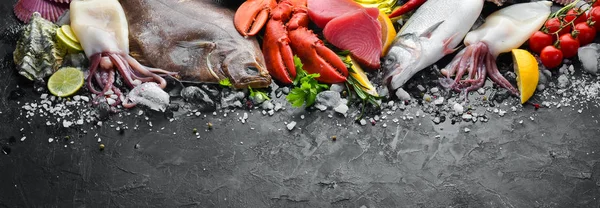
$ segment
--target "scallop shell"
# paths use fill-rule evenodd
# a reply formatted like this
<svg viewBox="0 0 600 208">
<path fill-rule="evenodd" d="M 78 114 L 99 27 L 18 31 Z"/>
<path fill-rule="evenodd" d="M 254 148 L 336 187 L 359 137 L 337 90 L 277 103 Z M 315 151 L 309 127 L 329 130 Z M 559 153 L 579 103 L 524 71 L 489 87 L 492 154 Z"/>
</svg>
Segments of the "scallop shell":
<svg viewBox="0 0 600 208">
<path fill-rule="evenodd" d="M 69 3 L 73 0 L 49 0 L 47 1 L 51 1 L 59 3 Z"/>
<path fill-rule="evenodd" d="M 14 12 L 18 19 L 26 23 L 28 23 L 31 17 L 34 12 L 39 12 L 43 18 L 53 22 L 56 22 L 61 15 L 69 8 L 69 3 L 58 3 L 50 1 L 44 0 L 19 0 L 14 7 Z M 65 0 L 58 0 L 63 1 Z"/>
<path fill-rule="evenodd" d="M 571 3 L 575 1 L 576 0 L 553 0 L 553 2 L 563 5 L 566 5 Z"/>
</svg>

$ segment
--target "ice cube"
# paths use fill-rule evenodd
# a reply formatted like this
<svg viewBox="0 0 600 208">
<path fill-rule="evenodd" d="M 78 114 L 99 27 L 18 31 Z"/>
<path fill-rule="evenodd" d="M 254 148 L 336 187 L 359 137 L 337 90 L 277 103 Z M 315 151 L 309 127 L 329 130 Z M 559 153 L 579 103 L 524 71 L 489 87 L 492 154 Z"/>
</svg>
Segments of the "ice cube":
<svg viewBox="0 0 600 208">
<path fill-rule="evenodd" d="M 297 122 L 293 121 L 291 122 L 286 126 L 289 131 L 293 130 L 296 125 L 296 123 Z"/>
<path fill-rule="evenodd" d="M 396 92 L 397 93 L 395 93 L 399 100 L 404 101 L 409 101 L 411 98 L 410 94 L 407 92 L 402 88 L 398 88 Z"/>
<path fill-rule="evenodd" d="M 157 83 L 151 82 L 147 82 L 133 88 L 131 92 L 128 94 L 127 99 L 131 100 L 133 103 L 140 104 L 147 106 L 153 110 L 160 111 L 164 112 L 169 104 L 169 98 L 170 98 L 169 94 L 160 88 Z"/>
<path fill-rule="evenodd" d="M 580 61 L 582 64 L 584 70 L 592 74 L 596 74 L 598 70 L 598 59 L 600 55 L 600 44 L 596 43 L 591 43 L 578 49 L 578 57 Z"/>
<path fill-rule="evenodd" d="M 333 108 L 339 105 L 341 100 L 341 97 L 339 93 L 334 91 L 325 91 L 318 93 L 316 97 L 316 104 L 320 104 L 321 105 L 326 106 L 326 108 Z"/>
<path fill-rule="evenodd" d="M 346 116 L 348 109 L 349 109 L 347 105 L 343 103 L 341 103 L 341 104 L 334 108 L 334 112 L 335 111 L 345 116 Z"/>
</svg>

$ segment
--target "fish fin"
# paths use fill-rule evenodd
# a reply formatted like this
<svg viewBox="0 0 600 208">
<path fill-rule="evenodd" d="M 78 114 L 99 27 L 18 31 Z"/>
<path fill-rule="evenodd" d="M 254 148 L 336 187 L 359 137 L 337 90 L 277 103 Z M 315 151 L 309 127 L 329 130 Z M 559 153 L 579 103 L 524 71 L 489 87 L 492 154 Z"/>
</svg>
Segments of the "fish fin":
<svg viewBox="0 0 600 208">
<path fill-rule="evenodd" d="M 177 46 L 183 47 L 186 48 L 190 48 L 194 49 L 201 48 L 205 48 L 211 50 L 215 48 L 216 48 L 216 44 L 214 42 L 206 41 L 179 41 L 178 43 L 177 41 Z"/>
<path fill-rule="evenodd" d="M 451 48 L 450 49 L 449 44 L 455 39 L 458 34 L 457 32 L 450 37 L 449 38 L 444 40 L 443 42 L 443 46 L 444 48 L 443 53 L 446 55 L 453 53 L 459 49 L 461 47 Z"/>
<path fill-rule="evenodd" d="M 423 32 L 420 36 L 421 37 L 423 37 L 430 38 L 432 34 L 444 21 L 444 20 L 441 21 L 433 25 Z"/>
</svg>

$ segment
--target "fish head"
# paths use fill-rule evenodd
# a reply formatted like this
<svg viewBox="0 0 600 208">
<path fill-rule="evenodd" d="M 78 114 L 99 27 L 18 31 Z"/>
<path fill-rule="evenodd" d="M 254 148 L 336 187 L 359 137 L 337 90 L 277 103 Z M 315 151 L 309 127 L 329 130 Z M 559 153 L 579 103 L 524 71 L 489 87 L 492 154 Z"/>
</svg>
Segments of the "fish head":
<svg viewBox="0 0 600 208">
<path fill-rule="evenodd" d="M 264 88 L 269 86 L 271 82 L 271 77 L 265 66 L 265 61 L 259 46 L 255 43 L 249 44 L 237 44 L 224 40 L 223 42 L 219 41 L 216 42 L 217 47 L 210 57 L 212 63 L 217 63 L 216 65 L 221 66 L 217 69 L 226 77 L 229 78 L 234 87 L 238 89 L 247 88 L 248 86 L 254 88 Z M 248 47 L 255 44 L 257 45 L 253 47 Z"/>
<path fill-rule="evenodd" d="M 421 43 L 417 35 L 410 33 L 408 34 L 400 35 L 395 38 L 387 55 L 383 59 L 382 68 L 386 74 L 383 80 L 391 89 L 395 90 L 405 84 L 419 69 L 416 67 L 421 56 Z"/>
</svg>

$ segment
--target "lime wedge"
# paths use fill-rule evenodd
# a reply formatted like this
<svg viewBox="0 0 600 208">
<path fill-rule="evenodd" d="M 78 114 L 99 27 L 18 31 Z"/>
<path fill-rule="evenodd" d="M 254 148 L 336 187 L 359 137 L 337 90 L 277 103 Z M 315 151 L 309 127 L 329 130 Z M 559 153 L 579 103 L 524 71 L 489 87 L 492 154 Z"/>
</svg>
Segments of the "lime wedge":
<svg viewBox="0 0 600 208">
<path fill-rule="evenodd" d="M 64 35 L 70 39 L 72 41 L 76 43 L 80 43 L 79 42 L 77 38 L 71 28 L 70 25 L 63 25 L 62 24 L 61 29 Z"/>
<path fill-rule="evenodd" d="M 58 41 L 58 44 L 63 46 L 67 48 L 69 52 L 79 52 L 83 50 L 80 44 L 75 42 L 68 38 L 62 30 L 61 28 L 57 28 L 56 32 Z"/>
<path fill-rule="evenodd" d="M 47 86 L 51 94 L 60 97 L 66 97 L 74 94 L 83 86 L 84 80 L 84 75 L 82 71 L 76 68 L 70 67 L 63 67 L 57 71 L 49 78 Z"/>
</svg>

